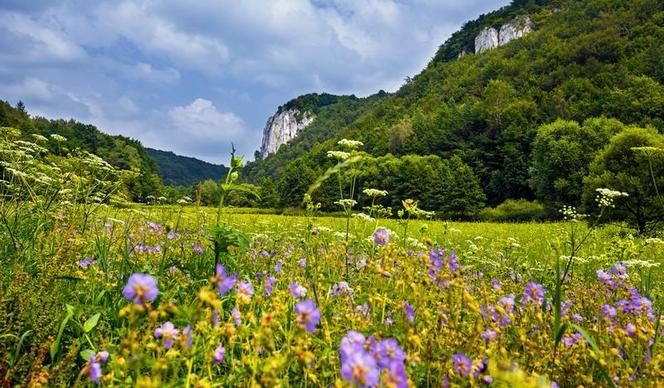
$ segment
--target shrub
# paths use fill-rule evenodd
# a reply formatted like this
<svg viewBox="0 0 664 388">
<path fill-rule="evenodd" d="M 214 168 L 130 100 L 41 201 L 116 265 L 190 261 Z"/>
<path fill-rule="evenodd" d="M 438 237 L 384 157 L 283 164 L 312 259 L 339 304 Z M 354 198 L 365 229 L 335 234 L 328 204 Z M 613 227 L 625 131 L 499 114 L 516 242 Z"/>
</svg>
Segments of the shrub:
<svg viewBox="0 0 664 388">
<path fill-rule="evenodd" d="M 547 213 L 544 206 L 540 203 L 535 201 L 529 201 L 525 199 L 509 199 L 494 208 L 484 208 L 479 214 L 481 220 L 495 222 L 516 222 L 539 221 L 545 219 Z"/>
</svg>

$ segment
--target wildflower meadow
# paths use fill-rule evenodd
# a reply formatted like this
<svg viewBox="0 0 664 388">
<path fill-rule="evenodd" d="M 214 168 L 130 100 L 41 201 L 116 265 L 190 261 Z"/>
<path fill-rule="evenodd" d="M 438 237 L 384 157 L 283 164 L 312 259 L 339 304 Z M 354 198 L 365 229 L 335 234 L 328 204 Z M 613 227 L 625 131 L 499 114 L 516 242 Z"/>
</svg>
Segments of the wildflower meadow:
<svg viewBox="0 0 664 388">
<path fill-rule="evenodd" d="M 16 175 L 6 189 L 15 191 L 12 197 L 2 201 L 0 337 L 0 375 L 4 385 L 53 386 L 347 386 L 370 387 L 443 386 L 656 386 L 664 380 L 664 331 L 661 307 L 664 240 L 642 236 L 619 225 L 596 225 L 572 208 L 563 209 L 564 221 L 548 223 L 502 224 L 431 221 L 429 212 L 419 209 L 416 199 L 404 198 L 396 217 L 388 218 L 378 206 L 356 209 L 353 192 L 340 194 L 341 217 L 328 217 L 306 196 L 302 216 L 243 214 L 225 207 L 223 194 L 218 208 L 197 207 L 185 198 L 177 205 L 116 205 L 87 197 L 113 194 L 111 183 L 90 188 L 91 173 L 78 179 L 64 179 L 61 167 L 34 169 L 17 158 L 26 175 Z M 598 191 L 597 208 L 609 208 L 626 194 L 602 188 Z M 226 191 L 233 191 L 242 160 L 233 155 L 233 164 L 223 184 Z M 345 154 L 334 154 L 340 169 L 355 158 L 351 146 Z M 364 194 L 375 198 L 387 193 L 373 188 Z M 59 179 L 60 188 L 56 193 L 46 189 Z M 97 166 L 100 162 L 82 157 L 81 162 Z M 80 193 L 86 192 L 70 201 L 67 193 Z"/>
</svg>

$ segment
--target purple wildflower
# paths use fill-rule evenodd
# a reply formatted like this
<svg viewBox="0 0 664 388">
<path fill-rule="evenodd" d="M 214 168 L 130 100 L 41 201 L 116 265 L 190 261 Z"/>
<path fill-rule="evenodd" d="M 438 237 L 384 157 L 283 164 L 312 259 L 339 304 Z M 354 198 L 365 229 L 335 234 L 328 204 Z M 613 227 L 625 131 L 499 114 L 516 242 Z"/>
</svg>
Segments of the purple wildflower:
<svg viewBox="0 0 664 388">
<path fill-rule="evenodd" d="M 220 296 L 223 296 L 235 286 L 238 276 L 236 272 L 233 276 L 228 276 L 224 266 L 221 264 L 217 264 L 216 269 L 216 274 L 213 279 L 213 283 L 217 286 Z"/>
<path fill-rule="evenodd" d="M 204 253 L 204 247 L 199 244 L 195 243 L 193 245 L 193 249 L 196 254 L 200 255 Z"/>
<path fill-rule="evenodd" d="M 601 314 L 604 319 L 608 321 L 610 321 L 614 318 L 615 318 L 617 314 L 617 310 L 613 307 L 605 304 L 600 309 Z"/>
<path fill-rule="evenodd" d="M 540 284 L 531 282 L 526 285 L 523 296 L 520 303 L 525 304 L 532 303 L 536 305 L 541 305 L 545 294 L 545 288 Z"/>
<path fill-rule="evenodd" d="M 276 274 L 279 274 L 282 270 L 283 265 L 283 261 L 279 259 L 275 265 L 275 269 L 274 269 Z"/>
<path fill-rule="evenodd" d="M 340 360 L 342 364 L 353 354 L 360 351 L 364 351 L 364 347 L 366 340 L 365 336 L 359 332 L 351 330 L 342 338 L 340 346 Z"/>
<path fill-rule="evenodd" d="M 492 281 L 492 288 L 495 290 L 501 290 L 502 287 L 500 282 L 497 278 L 493 278 Z"/>
<path fill-rule="evenodd" d="M 151 275 L 140 273 L 134 273 L 129 277 L 128 281 L 123 290 L 123 296 L 129 300 L 136 304 L 143 305 L 153 301 L 157 298 L 159 291 L 156 279 Z"/>
<path fill-rule="evenodd" d="M 376 344 L 375 349 L 374 356 L 377 361 L 377 365 L 382 369 L 386 369 L 393 363 L 403 364 L 406 358 L 406 354 L 395 339 L 390 338 L 379 342 Z"/>
<path fill-rule="evenodd" d="M 306 268 L 307 264 L 307 262 L 306 258 L 302 257 L 303 258 L 300 258 L 298 262 L 298 266 L 301 268 Z"/>
<path fill-rule="evenodd" d="M 237 294 L 240 299 L 246 301 L 250 300 L 254 293 L 253 285 L 248 281 L 242 281 L 237 284 Z"/>
<path fill-rule="evenodd" d="M 456 373 L 460 373 L 462 375 L 466 376 L 472 373 L 472 369 L 473 363 L 464 353 L 458 353 L 452 356 L 453 363 L 453 367 Z"/>
<path fill-rule="evenodd" d="M 241 322 L 241 314 L 237 307 L 234 307 L 231 313 L 232 318 L 234 323 L 236 326 L 240 324 Z"/>
<path fill-rule="evenodd" d="M 384 380 L 385 386 L 389 387 L 404 388 L 408 388 L 408 379 L 404 363 L 402 362 L 392 362 L 388 368 L 388 373 L 385 375 Z"/>
<path fill-rule="evenodd" d="M 354 385 L 357 385 L 363 387 L 372 387 L 378 385 L 380 376 L 379 370 L 373 357 L 363 350 L 358 350 L 349 355 L 349 356 L 342 365 L 341 370 L 341 375 L 343 379 Z"/>
<path fill-rule="evenodd" d="M 494 330 L 488 329 L 487 330 L 483 332 L 481 336 L 487 343 L 491 343 L 497 338 L 497 334 Z"/>
<path fill-rule="evenodd" d="M 296 303 L 295 307 L 295 311 L 298 315 L 297 318 L 298 324 L 312 334 L 314 332 L 317 324 L 319 323 L 321 316 L 320 310 L 317 308 L 315 304 L 310 298 L 306 300 L 301 302 Z"/>
<path fill-rule="evenodd" d="M 390 238 L 389 234 L 386 229 L 382 228 L 377 230 L 376 230 L 373 237 L 373 241 L 378 245 L 383 246 L 387 244 L 389 242 Z"/>
<path fill-rule="evenodd" d="M 79 260 L 78 263 L 79 268 L 84 269 L 93 264 L 94 258 L 91 256 L 85 259 Z"/>
<path fill-rule="evenodd" d="M 295 282 L 291 282 L 289 286 L 290 292 L 293 297 L 297 299 L 300 298 L 305 297 L 307 293 L 307 289 L 304 287 L 300 285 Z"/>
<path fill-rule="evenodd" d="M 449 261 L 450 259 L 449 263 L 450 269 L 451 271 L 455 271 L 459 269 L 460 267 L 457 261 L 457 257 L 454 251 L 452 251 L 450 252 Z"/>
<path fill-rule="evenodd" d="M 629 337 L 634 338 L 636 337 L 636 327 L 634 324 L 630 323 L 627 323 L 625 331 L 626 333 Z"/>
<path fill-rule="evenodd" d="M 96 358 L 94 354 L 93 355 L 92 354 L 88 363 L 89 370 L 89 374 L 91 379 L 94 383 L 98 384 L 100 379 L 102 375 L 102 371 L 100 363 L 96 361 Z"/>
<path fill-rule="evenodd" d="M 275 283 L 277 279 L 275 277 L 271 276 L 270 275 L 267 279 L 266 277 L 265 286 L 265 292 L 267 296 L 270 296 L 272 294 L 274 283 Z"/>
<path fill-rule="evenodd" d="M 414 314 L 414 310 L 407 300 L 406 299 L 403 303 L 404 310 L 407 318 L 410 323 L 414 323 L 414 318 L 415 320 Z"/>
<path fill-rule="evenodd" d="M 225 355 L 225 349 L 220 343 L 217 348 L 215 350 L 213 354 L 213 360 L 215 365 L 222 363 Z"/>
<path fill-rule="evenodd" d="M 160 338 L 164 340 L 164 348 L 169 349 L 173 346 L 173 341 L 179 339 L 179 332 L 170 321 L 164 323 L 161 327 L 155 329 L 154 334 L 155 338 Z"/>
</svg>

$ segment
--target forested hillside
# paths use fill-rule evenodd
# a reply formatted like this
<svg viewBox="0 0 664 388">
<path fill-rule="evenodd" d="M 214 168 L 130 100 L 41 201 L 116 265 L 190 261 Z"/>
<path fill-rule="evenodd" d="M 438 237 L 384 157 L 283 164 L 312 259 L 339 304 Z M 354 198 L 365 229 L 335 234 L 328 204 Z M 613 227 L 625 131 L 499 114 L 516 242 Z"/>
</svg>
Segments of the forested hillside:
<svg viewBox="0 0 664 388">
<path fill-rule="evenodd" d="M 10 127 L 19 129 L 26 140 L 32 141 L 32 134 L 45 136 L 58 135 L 67 139 L 60 143 L 49 143 L 48 147 L 52 153 L 65 156 L 70 152 L 80 149 L 97 155 L 116 168 L 124 170 L 132 170 L 137 173 L 133 177 L 126 180 L 125 189 L 130 200 L 141 202 L 146 200 L 147 196 L 158 196 L 162 190 L 162 182 L 159 176 L 159 171 L 156 163 L 138 141 L 122 136 L 113 136 L 102 133 L 95 126 L 78 122 L 74 120 L 51 120 L 40 117 L 30 117 L 22 103 L 14 107 L 4 101 L 0 101 L 0 127 Z"/>
<path fill-rule="evenodd" d="M 305 187 L 336 162 L 327 157 L 327 151 L 337 149 L 337 141 L 343 138 L 359 140 L 364 143 L 361 150 L 374 156 L 391 154 L 398 158 L 408 155 L 434 155 L 445 160 L 455 157 L 471 168 L 489 205 L 495 206 L 508 199 L 540 200 L 551 210 L 562 203 L 581 205 L 581 184 L 593 158 L 608 142 L 616 127 L 650 127 L 661 133 L 664 129 L 664 5 L 660 0 L 619 1 L 611 0 L 561 1 L 515 1 L 512 5 L 468 23 L 439 49 L 427 67 L 395 93 L 379 99 L 357 100 L 351 109 L 321 110 L 321 116 L 289 145 L 265 160 L 246 167 L 252 180 L 268 175 L 281 181 L 283 203 L 290 205 L 298 203 Z M 544 137 L 548 125 L 562 119 L 558 125 L 583 128 L 593 136 L 603 134 L 600 141 L 588 144 L 582 159 L 571 161 L 579 176 L 566 183 L 564 177 L 551 176 L 544 179 L 562 179 L 542 183 L 536 160 L 565 157 L 565 150 L 559 155 L 535 155 L 533 146 L 539 133 Z M 479 54 L 472 53 L 474 35 L 483 27 L 499 25 L 519 14 L 528 15 L 533 23 L 534 31 L 501 47 Z M 572 135 L 570 150 L 586 140 Z M 389 191 L 404 186 L 406 182 L 394 182 L 394 187 L 378 187 Z M 319 195 L 326 206 L 326 191 L 324 187 Z M 429 200 L 413 193 L 413 198 Z M 558 190 L 557 195 L 544 187 Z"/>
<path fill-rule="evenodd" d="M 182 185 L 189 186 L 208 179 L 219 181 L 224 177 L 228 170 L 224 165 L 218 165 L 210 163 L 191 157 L 177 155 L 172 152 L 146 148 L 147 153 L 156 161 L 159 168 L 161 178 L 166 185 Z"/>
</svg>

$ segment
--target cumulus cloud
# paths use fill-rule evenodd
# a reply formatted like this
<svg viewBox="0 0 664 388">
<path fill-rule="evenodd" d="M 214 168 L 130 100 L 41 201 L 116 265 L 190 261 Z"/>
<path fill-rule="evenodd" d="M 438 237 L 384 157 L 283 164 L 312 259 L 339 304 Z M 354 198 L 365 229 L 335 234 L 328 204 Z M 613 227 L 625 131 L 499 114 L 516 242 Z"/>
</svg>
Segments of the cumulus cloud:
<svg viewBox="0 0 664 388">
<path fill-rule="evenodd" d="M 368 95 L 382 89 L 394 92 L 406 78 L 420 71 L 447 37 L 466 21 L 507 4 L 509 0 L 277 0 L 199 0 L 192 2 L 173 0 L 89 0 L 35 1 L 4 0 L 0 4 L 0 98 L 14 102 L 22 98 L 30 111 L 52 117 L 71 117 L 98 125 L 101 130 L 136 137 L 147 145 L 215 161 L 224 160 L 232 141 L 248 156 L 259 147 L 263 124 L 278 106 L 300 94 L 315 92 Z"/>
</svg>

